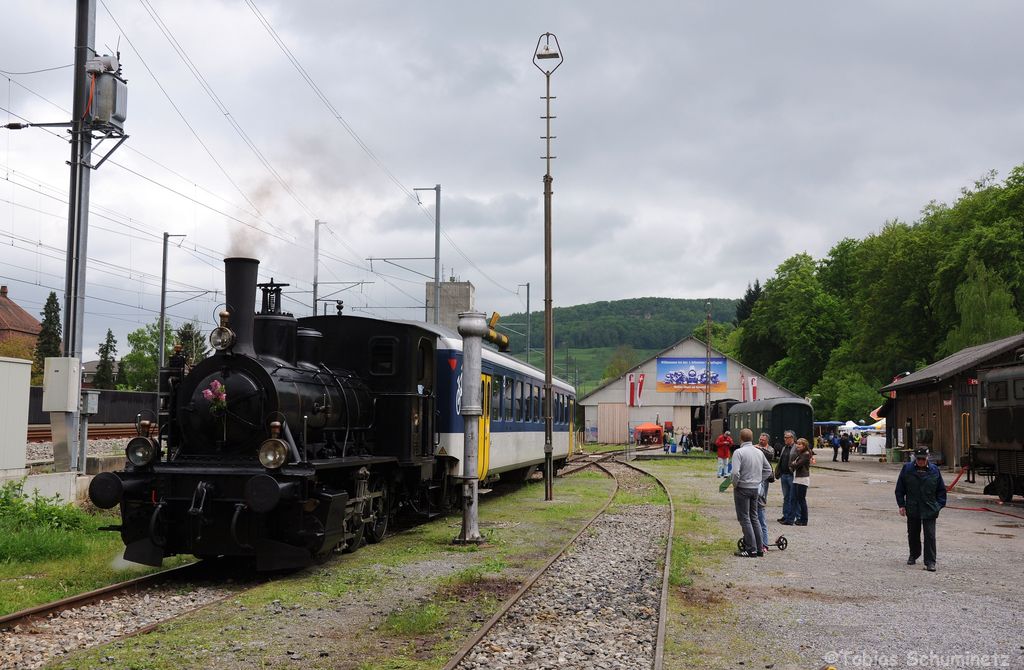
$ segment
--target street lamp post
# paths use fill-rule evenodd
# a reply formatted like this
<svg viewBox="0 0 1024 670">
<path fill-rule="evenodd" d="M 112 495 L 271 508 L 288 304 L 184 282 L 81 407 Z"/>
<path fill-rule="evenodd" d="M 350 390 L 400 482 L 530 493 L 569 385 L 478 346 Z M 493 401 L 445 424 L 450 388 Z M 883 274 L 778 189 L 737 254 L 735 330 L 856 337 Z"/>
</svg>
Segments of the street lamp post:
<svg viewBox="0 0 1024 670">
<path fill-rule="evenodd" d="M 545 500 L 553 500 L 553 458 L 552 387 L 554 343 L 553 336 L 552 301 L 552 226 L 551 219 L 552 177 L 550 172 L 551 154 L 551 118 L 550 76 L 563 62 L 563 56 L 556 36 L 550 32 L 542 34 L 538 39 L 533 56 L 533 64 L 545 75 L 546 87 L 546 112 L 544 118 L 546 123 L 545 146 L 545 157 L 546 171 L 543 178 L 544 188 L 544 228 L 545 296 L 544 300 L 545 322 L 545 369 L 544 402 L 545 442 L 544 446 L 545 462 Z"/>
<path fill-rule="evenodd" d="M 441 192 L 441 184 L 436 184 L 435 187 L 414 188 L 413 191 L 423 191 L 430 190 L 435 191 L 435 243 L 434 266 L 434 285 L 433 323 L 439 324 L 440 281 L 440 214 Z"/>
</svg>

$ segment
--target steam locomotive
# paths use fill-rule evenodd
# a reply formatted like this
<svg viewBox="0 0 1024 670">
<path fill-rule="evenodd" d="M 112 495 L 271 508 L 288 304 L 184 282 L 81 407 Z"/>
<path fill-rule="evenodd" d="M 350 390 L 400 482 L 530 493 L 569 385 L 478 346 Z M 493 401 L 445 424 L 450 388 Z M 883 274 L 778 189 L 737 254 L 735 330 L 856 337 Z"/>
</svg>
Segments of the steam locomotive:
<svg viewBox="0 0 1024 670">
<path fill-rule="evenodd" d="M 970 445 L 970 457 L 971 479 L 977 472 L 992 478 L 984 490 L 984 494 L 995 494 L 1004 502 L 1010 502 L 1014 495 L 1024 495 L 1024 364 L 1014 364 L 981 371 L 979 377 L 981 442 L 977 445 Z"/>
<path fill-rule="evenodd" d="M 254 558 L 258 571 L 300 567 L 338 548 L 349 551 L 383 538 L 391 521 L 400 508 L 429 519 L 456 501 L 462 474 L 463 424 L 458 409 L 461 398 L 462 339 L 441 326 L 343 315 L 296 318 L 281 309 L 282 284 L 257 284 L 258 260 L 228 257 L 225 262 L 227 308 L 209 338 L 215 353 L 190 369 L 177 352 L 162 371 L 160 411 L 156 426 L 140 421 L 140 435 L 128 442 L 124 470 L 97 475 L 89 487 L 90 500 L 101 509 L 120 505 L 121 524 L 107 528 L 122 533 L 125 560 L 155 566 L 173 554 Z M 523 478 L 544 461 L 543 373 L 485 346 L 482 364 L 483 397 L 477 473 L 480 478 Z M 553 452 L 556 468 L 564 464 L 571 447 L 575 396 L 573 388 L 556 380 L 552 385 Z M 253 314 L 257 288 L 262 289 L 261 310 Z"/>
</svg>

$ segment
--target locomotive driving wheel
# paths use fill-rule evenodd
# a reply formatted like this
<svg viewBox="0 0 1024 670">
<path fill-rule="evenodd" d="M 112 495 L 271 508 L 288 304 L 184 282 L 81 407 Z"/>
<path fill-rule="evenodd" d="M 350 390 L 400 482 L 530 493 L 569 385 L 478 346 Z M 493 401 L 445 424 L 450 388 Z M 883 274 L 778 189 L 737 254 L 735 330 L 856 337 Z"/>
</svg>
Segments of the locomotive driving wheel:
<svg viewBox="0 0 1024 670">
<path fill-rule="evenodd" d="M 365 523 L 365 537 L 368 543 L 374 544 L 380 542 L 384 537 L 388 528 L 392 511 L 390 486 L 380 479 L 371 483 L 370 490 L 372 497 L 369 503 L 369 514 L 370 520 Z"/>
</svg>

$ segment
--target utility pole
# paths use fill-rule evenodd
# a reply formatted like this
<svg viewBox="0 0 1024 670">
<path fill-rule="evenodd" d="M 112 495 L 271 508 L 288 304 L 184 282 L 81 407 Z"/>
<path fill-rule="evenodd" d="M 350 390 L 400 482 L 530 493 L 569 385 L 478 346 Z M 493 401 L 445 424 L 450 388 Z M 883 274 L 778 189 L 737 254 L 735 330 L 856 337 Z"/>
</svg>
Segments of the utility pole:
<svg viewBox="0 0 1024 670">
<path fill-rule="evenodd" d="M 65 288 L 64 356 L 81 358 L 83 338 L 89 195 L 91 173 L 86 161 L 92 149 L 92 137 L 86 117 L 89 94 L 86 61 L 94 54 L 96 13 L 96 0 L 78 0 L 76 12 L 75 57 L 73 72 L 73 103 L 72 108 L 69 207 Z"/>
<path fill-rule="evenodd" d="M 316 316 L 318 311 L 318 286 L 319 232 L 320 226 L 326 223 L 319 220 L 314 220 L 314 245 L 313 268 L 313 299 L 312 301 L 313 315 Z"/>
<path fill-rule="evenodd" d="M 170 237 L 185 237 L 185 235 L 173 235 L 163 232 L 162 259 L 161 290 L 159 325 L 158 362 L 158 385 L 159 383 L 159 369 L 163 369 L 165 362 L 165 347 L 166 349 L 165 334 L 166 302 L 167 263 L 168 253 L 168 241 Z"/>
<path fill-rule="evenodd" d="M 706 300 L 706 360 L 705 383 L 705 401 L 704 424 L 704 432 L 705 448 L 710 450 L 710 405 L 711 407 L 710 394 L 711 336 L 711 300 Z"/>
</svg>

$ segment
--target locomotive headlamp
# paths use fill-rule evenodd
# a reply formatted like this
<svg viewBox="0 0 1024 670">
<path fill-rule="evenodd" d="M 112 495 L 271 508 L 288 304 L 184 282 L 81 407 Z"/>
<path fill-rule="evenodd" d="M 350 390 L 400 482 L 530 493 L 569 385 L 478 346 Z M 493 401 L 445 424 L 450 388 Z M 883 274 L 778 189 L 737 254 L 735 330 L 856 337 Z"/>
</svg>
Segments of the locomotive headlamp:
<svg viewBox="0 0 1024 670">
<path fill-rule="evenodd" d="M 282 440 L 278 438 L 271 438 L 266 440 L 261 444 L 258 455 L 260 463 L 266 468 L 271 469 L 276 469 L 281 467 L 286 461 L 289 451 L 287 444 Z"/>
<path fill-rule="evenodd" d="M 235 341 L 235 334 L 228 326 L 230 313 L 226 310 L 222 310 L 219 314 L 220 318 L 220 325 L 211 331 L 209 338 L 210 345 L 217 351 L 222 351 L 232 346 Z"/>
<path fill-rule="evenodd" d="M 279 437 L 281 427 L 281 423 L 273 420 L 270 424 L 271 437 L 263 442 L 260 447 L 258 454 L 260 462 L 265 468 L 272 469 L 280 468 L 286 461 L 289 451 L 287 443 Z"/>
<path fill-rule="evenodd" d="M 126 450 L 126 454 L 129 461 L 134 467 L 143 467 L 152 463 L 158 454 L 158 449 L 154 440 L 147 437 L 135 437 L 129 441 Z"/>
</svg>

